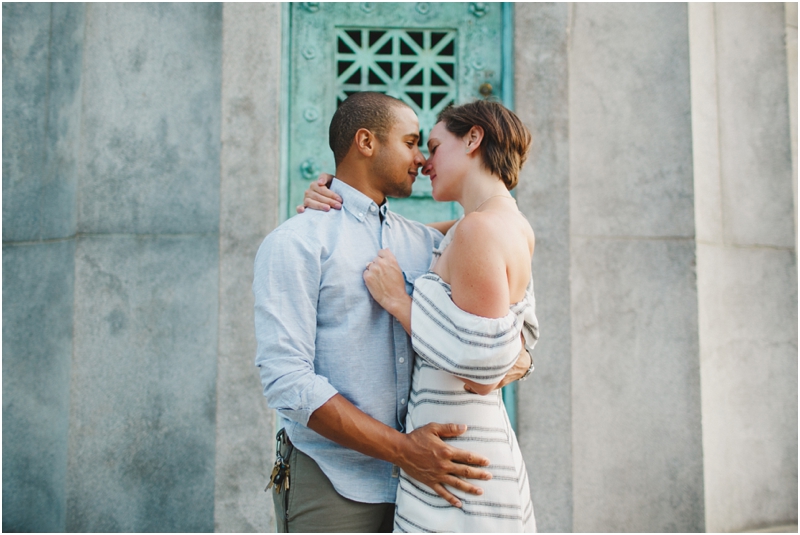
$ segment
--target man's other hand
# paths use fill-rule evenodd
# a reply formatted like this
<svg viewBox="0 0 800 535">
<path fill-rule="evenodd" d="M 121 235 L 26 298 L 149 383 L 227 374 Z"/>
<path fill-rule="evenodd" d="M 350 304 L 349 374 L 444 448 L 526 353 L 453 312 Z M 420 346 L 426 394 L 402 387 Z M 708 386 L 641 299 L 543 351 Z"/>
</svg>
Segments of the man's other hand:
<svg viewBox="0 0 800 535">
<path fill-rule="evenodd" d="M 296 207 L 297 214 L 303 213 L 306 208 L 328 212 L 331 208 L 337 209 L 341 209 L 342 205 L 342 198 L 328 188 L 334 176 L 326 173 L 321 173 L 316 181 L 312 182 L 308 189 L 304 193 L 304 197 L 303 204 Z"/>
<path fill-rule="evenodd" d="M 430 423 L 413 431 L 405 436 L 409 444 L 401 454 L 401 461 L 397 463 L 410 477 L 427 485 L 453 506 L 461 507 L 461 501 L 445 488 L 445 484 L 462 491 L 472 494 L 479 495 L 483 493 L 482 489 L 465 481 L 465 479 L 489 480 L 493 477 L 489 472 L 480 468 L 489 464 L 489 460 L 477 454 L 450 446 L 443 441 L 441 437 L 456 437 L 462 435 L 467 429 L 467 425 Z"/>
<path fill-rule="evenodd" d="M 532 363 L 532 358 L 525 347 L 523 341 L 523 346 L 518 358 L 514 366 L 506 375 L 497 386 L 497 388 L 501 388 L 523 377 L 528 371 Z"/>
</svg>

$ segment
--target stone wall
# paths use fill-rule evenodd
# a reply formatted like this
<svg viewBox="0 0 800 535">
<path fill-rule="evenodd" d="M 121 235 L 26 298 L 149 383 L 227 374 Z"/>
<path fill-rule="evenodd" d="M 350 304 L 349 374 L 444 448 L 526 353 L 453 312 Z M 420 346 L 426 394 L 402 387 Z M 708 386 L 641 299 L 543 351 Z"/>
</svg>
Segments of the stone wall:
<svg viewBox="0 0 800 535">
<path fill-rule="evenodd" d="M 570 188 L 573 435 L 574 530 L 578 531 L 703 531 L 703 491 L 694 234 L 687 5 L 683 4 L 579 4 L 574 6 L 570 58 Z"/>
<path fill-rule="evenodd" d="M 571 360 L 572 347 L 570 304 L 570 215 L 568 63 L 568 39 L 569 5 L 521 3 L 514 5 L 515 95 L 515 111 L 533 133 L 533 143 L 528 163 L 523 168 L 516 192 L 518 205 L 534 227 L 536 239 L 533 267 L 538 316 L 541 322 L 542 336 L 535 349 L 535 371 L 529 380 L 518 385 L 518 438 L 528 468 L 538 531 L 572 532 L 573 512 Z"/>
<path fill-rule="evenodd" d="M 796 4 L 535 4 L 514 5 L 515 108 L 534 133 L 534 144 L 518 188 L 518 202 L 538 235 L 533 267 L 542 333 L 534 377 L 519 386 L 519 438 L 528 466 L 540 531 L 728 531 L 797 522 L 797 477 Z M 3 524 L 5 531 L 263 531 L 274 530 L 270 495 L 262 491 L 272 458 L 274 425 L 253 366 L 252 265 L 259 242 L 281 221 L 287 71 L 282 50 L 286 10 L 279 4 L 8 4 L 3 5 Z"/>
<path fill-rule="evenodd" d="M 4 41 L 4 348 L 4 529 L 56 531 L 205 531 L 213 528 L 219 254 L 219 193 L 221 6 L 205 4 L 4 4 Z"/>
<path fill-rule="evenodd" d="M 544 531 L 730 531 L 797 523 L 797 327 L 796 232 L 792 227 L 796 198 L 796 4 L 681 5 L 521 4 L 515 5 L 515 109 L 535 133 L 534 147 L 519 186 L 518 201 L 538 233 L 534 266 L 542 339 L 536 350 L 537 373 L 519 389 L 520 441 L 529 466 L 539 527 Z"/>
<path fill-rule="evenodd" d="M 691 4 L 692 106 L 696 202 L 698 298 L 702 387 L 704 467 L 706 519 L 708 531 L 738 531 L 797 522 L 797 275 L 792 184 L 793 166 L 784 30 L 786 22 L 784 4 Z"/>
<path fill-rule="evenodd" d="M 25 531 L 61 531 L 65 529 L 71 362 L 74 336 L 74 273 L 81 92 L 81 76 L 84 9 L 80 4 L 3 4 L 3 529 Z"/>
<path fill-rule="evenodd" d="M 267 409 L 254 363 L 256 349 L 251 286 L 255 254 L 264 237 L 279 224 L 280 183 L 282 60 L 277 51 L 281 50 L 282 7 L 278 4 L 233 3 L 223 6 L 222 126 L 221 153 L 220 294 L 219 343 L 217 389 L 217 434 L 215 504 L 215 531 L 256 532 L 274 529 L 271 496 L 263 491 L 274 460 L 274 430 L 273 413 Z"/>
</svg>

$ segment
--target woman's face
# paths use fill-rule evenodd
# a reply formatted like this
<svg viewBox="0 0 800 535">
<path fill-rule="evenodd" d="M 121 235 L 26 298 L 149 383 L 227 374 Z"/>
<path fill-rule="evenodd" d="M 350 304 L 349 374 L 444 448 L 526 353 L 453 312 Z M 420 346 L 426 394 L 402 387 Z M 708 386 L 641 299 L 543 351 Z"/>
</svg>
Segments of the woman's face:
<svg viewBox="0 0 800 535">
<path fill-rule="evenodd" d="M 423 174 L 429 176 L 431 181 L 433 198 L 438 201 L 450 201 L 458 199 L 463 177 L 468 170 L 468 160 L 466 152 L 466 142 L 449 131 L 443 122 L 438 122 L 431 131 L 428 138 L 429 157 L 422 170 Z"/>
</svg>

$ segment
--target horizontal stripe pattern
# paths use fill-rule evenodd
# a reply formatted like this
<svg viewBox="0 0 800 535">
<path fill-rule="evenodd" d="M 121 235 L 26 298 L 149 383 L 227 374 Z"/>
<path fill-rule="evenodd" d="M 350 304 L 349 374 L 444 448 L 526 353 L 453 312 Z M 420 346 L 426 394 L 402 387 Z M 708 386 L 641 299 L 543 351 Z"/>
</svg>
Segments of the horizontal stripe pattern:
<svg viewBox="0 0 800 535">
<path fill-rule="evenodd" d="M 483 396 L 466 391 L 460 377 L 486 383 L 499 381 L 515 362 L 521 348 L 519 338 L 521 331 L 530 350 L 538 339 L 538 325 L 534 312 L 533 287 L 530 283 L 524 300 L 511 306 L 506 317 L 497 319 L 483 318 L 466 313 L 452 303 L 450 287 L 435 274 L 428 273 L 415 281 L 412 309 L 412 340 L 416 354 L 406 424 L 407 433 L 430 422 L 467 424 L 467 431 L 460 436 L 443 438 L 449 445 L 488 457 L 492 463 L 486 468 L 493 476 L 491 480 L 474 482 L 485 491 L 480 497 L 446 487 L 462 501 L 462 508 L 455 508 L 426 485 L 412 479 L 402 470 L 398 487 L 394 531 L 399 532 L 535 532 L 536 528 L 527 471 L 499 389 Z"/>
<path fill-rule="evenodd" d="M 538 324 L 535 314 L 532 280 L 528 286 L 525 299 L 511 306 L 507 315 L 501 318 L 487 318 L 471 314 L 461 309 L 452 301 L 450 287 L 436 273 L 430 272 L 416 279 L 412 299 L 411 329 L 413 346 L 417 354 L 434 367 L 454 375 L 483 384 L 495 383 L 502 379 L 514 365 L 521 349 L 519 337 L 522 331 L 527 348 L 532 349 L 539 337 Z"/>
<path fill-rule="evenodd" d="M 459 309 L 452 301 L 450 286 L 434 273 L 429 272 L 416 280 L 412 303 L 412 342 L 416 353 L 406 423 L 407 433 L 430 422 L 467 424 L 467 431 L 461 436 L 445 438 L 449 445 L 487 457 L 491 463 L 486 469 L 493 475 L 491 480 L 474 482 L 485 491 L 479 496 L 464 493 L 448 486 L 448 490 L 462 501 L 463 508 L 453 507 L 430 488 L 412 479 L 402 469 L 398 486 L 394 531 L 419 533 L 440 532 L 536 532 L 536 526 L 526 467 L 499 390 L 483 396 L 466 391 L 461 377 L 485 384 L 498 382 L 515 363 L 521 348 L 519 338 L 522 332 L 527 348 L 531 351 L 539 336 L 532 279 L 523 300 L 510 306 L 508 315 L 499 319 L 482 318 Z M 435 260 L 452 239 L 454 225 L 434 254 Z"/>
</svg>

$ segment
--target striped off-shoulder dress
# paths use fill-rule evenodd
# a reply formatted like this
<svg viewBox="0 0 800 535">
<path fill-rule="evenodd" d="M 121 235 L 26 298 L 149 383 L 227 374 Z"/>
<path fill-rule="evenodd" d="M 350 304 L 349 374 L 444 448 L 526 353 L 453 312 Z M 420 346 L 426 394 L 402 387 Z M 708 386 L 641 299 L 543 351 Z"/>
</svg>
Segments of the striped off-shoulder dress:
<svg viewBox="0 0 800 535">
<path fill-rule="evenodd" d="M 462 502 L 462 508 L 453 507 L 429 487 L 410 478 L 401 470 L 394 527 L 395 532 L 536 532 L 536 527 L 526 468 L 499 390 L 483 396 L 467 392 L 457 376 L 484 384 L 496 383 L 514 366 L 521 348 L 520 331 L 524 334 L 526 346 L 531 350 L 539 336 L 532 280 L 528 286 L 525 298 L 510 307 L 508 315 L 495 319 L 480 317 L 461 310 L 453 303 L 449 285 L 432 271 L 416 279 L 413 297 L 411 324 L 413 346 L 416 353 L 406 425 L 407 433 L 430 422 L 467 424 L 468 430 L 464 435 L 450 440 L 453 446 L 481 454 L 490 459 L 491 480 L 478 482 L 485 492 L 479 496 L 467 494 L 448 487 Z M 452 228 L 434 255 L 435 260 L 448 244 L 452 235 Z"/>
</svg>

